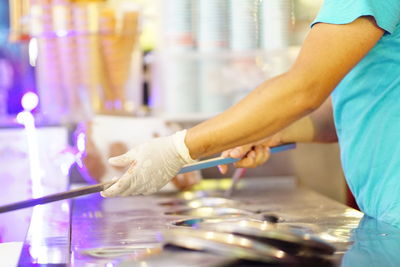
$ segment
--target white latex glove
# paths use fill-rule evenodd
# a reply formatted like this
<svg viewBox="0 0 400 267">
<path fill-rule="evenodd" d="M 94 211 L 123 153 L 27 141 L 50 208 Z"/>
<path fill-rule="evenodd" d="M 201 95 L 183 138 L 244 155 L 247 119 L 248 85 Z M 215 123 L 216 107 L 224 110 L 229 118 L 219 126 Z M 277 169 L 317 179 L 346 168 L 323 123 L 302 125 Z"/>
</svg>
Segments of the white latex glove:
<svg viewBox="0 0 400 267">
<path fill-rule="evenodd" d="M 121 167 L 129 166 L 129 168 L 117 182 L 101 193 L 103 197 L 124 196 L 140 194 L 149 194 L 157 192 L 173 178 L 179 172 L 183 165 L 195 162 L 190 156 L 189 151 L 184 142 L 186 134 L 186 129 L 167 137 L 156 138 L 146 143 L 139 145 L 122 155 L 115 157 L 109 159 L 109 163 L 114 166 Z"/>
</svg>

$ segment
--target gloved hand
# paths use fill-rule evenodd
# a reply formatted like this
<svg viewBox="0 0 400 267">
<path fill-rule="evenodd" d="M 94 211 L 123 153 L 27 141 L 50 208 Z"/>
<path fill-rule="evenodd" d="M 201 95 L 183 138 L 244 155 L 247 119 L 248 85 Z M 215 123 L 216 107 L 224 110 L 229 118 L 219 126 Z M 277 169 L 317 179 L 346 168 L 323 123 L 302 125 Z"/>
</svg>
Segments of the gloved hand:
<svg viewBox="0 0 400 267">
<path fill-rule="evenodd" d="M 281 139 L 281 135 L 282 134 L 278 133 L 270 137 L 254 143 L 236 147 L 222 152 L 221 157 L 242 158 L 234 164 L 236 168 L 253 168 L 261 165 L 267 161 L 270 157 L 270 147 L 275 146 L 282 144 Z M 226 174 L 228 170 L 228 165 L 218 165 L 219 170 L 222 174 Z"/>
<path fill-rule="evenodd" d="M 114 166 L 123 167 L 130 167 L 117 182 L 101 193 L 103 197 L 124 196 L 140 194 L 149 194 L 157 192 L 173 178 L 179 172 L 183 165 L 194 162 L 189 153 L 189 151 L 184 142 L 186 134 L 186 129 L 166 137 L 156 138 L 146 143 L 139 145 L 122 155 L 115 157 L 109 159 L 109 163 Z"/>
</svg>

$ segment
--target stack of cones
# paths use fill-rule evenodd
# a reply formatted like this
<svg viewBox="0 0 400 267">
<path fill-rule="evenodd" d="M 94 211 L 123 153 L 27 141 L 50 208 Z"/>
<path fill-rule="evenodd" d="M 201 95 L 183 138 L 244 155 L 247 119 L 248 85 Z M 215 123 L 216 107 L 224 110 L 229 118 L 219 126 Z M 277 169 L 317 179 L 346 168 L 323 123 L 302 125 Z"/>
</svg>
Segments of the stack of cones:
<svg viewBox="0 0 400 267">
<path fill-rule="evenodd" d="M 31 33 L 38 41 L 38 54 L 37 73 L 42 112 L 52 122 L 64 116 L 64 121 L 79 121 L 94 114 L 121 114 L 126 113 L 125 104 L 127 100 L 126 89 L 126 83 L 130 77 L 132 54 L 138 47 L 138 27 L 139 15 L 137 11 L 128 11 L 123 13 L 120 20 L 115 9 L 111 8 L 99 1 L 41 0 L 32 0 L 30 9 L 32 21 Z"/>
<path fill-rule="evenodd" d="M 55 37 L 53 28 L 52 1 L 50 0 L 36 0 L 31 3 L 31 30 L 32 35 L 36 36 L 38 51 L 38 55 L 36 73 L 37 84 L 39 89 L 41 110 L 44 116 L 52 123 L 58 121 L 59 116 L 63 116 L 67 111 L 67 106 L 65 92 L 61 87 L 60 82 L 62 80 L 61 73 L 61 60 L 59 56 L 57 41 Z"/>
<path fill-rule="evenodd" d="M 81 88 L 81 90 L 86 90 L 80 94 L 85 102 L 91 102 L 91 110 L 96 113 L 103 112 L 106 108 L 106 104 L 104 100 L 103 79 L 103 66 L 100 51 L 98 29 L 99 10 L 100 6 L 98 3 L 79 3 L 74 6 L 74 25 L 76 32 L 77 52 L 78 58 L 76 66 L 79 71 L 79 77 Z"/>
<path fill-rule="evenodd" d="M 116 112 L 123 112 L 124 108 L 123 104 L 126 102 L 125 88 L 125 84 L 128 79 L 129 75 L 131 60 L 134 49 L 138 42 L 137 34 L 138 30 L 138 12 L 128 12 L 124 13 L 122 21 L 122 26 L 120 31 L 117 30 L 116 17 L 115 11 L 111 9 L 104 9 L 101 14 L 100 19 L 101 45 L 101 51 L 106 75 L 105 77 L 105 81 L 108 88 L 106 96 L 108 102 L 112 103 L 109 108 Z"/>
<path fill-rule="evenodd" d="M 29 28 L 27 22 L 27 18 L 30 12 L 30 4 L 31 4 L 29 0 L 13 0 L 9 2 L 10 25 L 10 30 L 9 41 L 14 42 L 23 41 L 28 39 Z"/>
</svg>

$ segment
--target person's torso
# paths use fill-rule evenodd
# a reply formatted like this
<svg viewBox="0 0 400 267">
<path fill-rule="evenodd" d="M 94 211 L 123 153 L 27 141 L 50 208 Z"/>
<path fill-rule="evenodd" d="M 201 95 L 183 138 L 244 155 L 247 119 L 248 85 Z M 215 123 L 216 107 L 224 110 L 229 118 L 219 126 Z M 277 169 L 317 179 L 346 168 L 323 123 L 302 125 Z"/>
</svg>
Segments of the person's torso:
<svg viewBox="0 0 400 267">
<path fill-rule="evenodd" d="M 392 34 L 386 34 L 368 54 L 342 81 L 333 93 L 334 117 L 340 144 L 343 168 L 350 188 L 355 196 L 360 207 L 368 215 L 387 221 L 400 227 L 400 24 Z"/>
</svg>

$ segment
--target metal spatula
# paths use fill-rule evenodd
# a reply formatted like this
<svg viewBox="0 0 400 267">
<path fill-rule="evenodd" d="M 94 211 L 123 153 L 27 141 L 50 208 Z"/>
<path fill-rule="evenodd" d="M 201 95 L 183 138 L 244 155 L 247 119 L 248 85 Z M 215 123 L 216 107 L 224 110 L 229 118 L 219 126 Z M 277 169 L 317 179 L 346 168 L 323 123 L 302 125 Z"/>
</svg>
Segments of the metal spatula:
<svg viewBox="0 0 400 267">
<path fill-rule="evenodd" d="M 0 207 L 0 213 L 2 213 L 20 209 L 30 207 L 41 204 L 44 204 L 56 201 L 77 197 L 102 191 L 106 189 L 112 185 L 116 181 L 110 181 L 102 183 L 83 187 L 63 192 L 52 194 L 38 198 L 30 199 L 5 205 Z M 185 173 L 193 171 L 217 166 L 218 165 L 234 163 L 240 159 L 232 158 L 227 158 L 217 157 L 210 159 L 201 161 L 183 166 L 179 173 Z M 276 147 L 277 149 L 280 147 Z"/>
<path fill-rule="evenodd" d="M 20 209 L 30 207 L 41 204 L 44 204 L 56 201 L 77 197 L 102 191 L 106 189 L 112 185 L 116 181 L 109 181 L 98 184 L 87 186 L 63 192 L 48 195 L 38 198 L 30 199 L 1 206 L 0 207 L 0 213 L 2 213 Z M 240 159 L 230 158 L 226 158 L 219 157 L 215 158 L 201 161 L 191 164 L 186 165 L 181 169 L 179 173 L 184 173 L 199 170 L 216 166 L 222 164 L 229 164 L 237 161 Z"/>
</svg>

